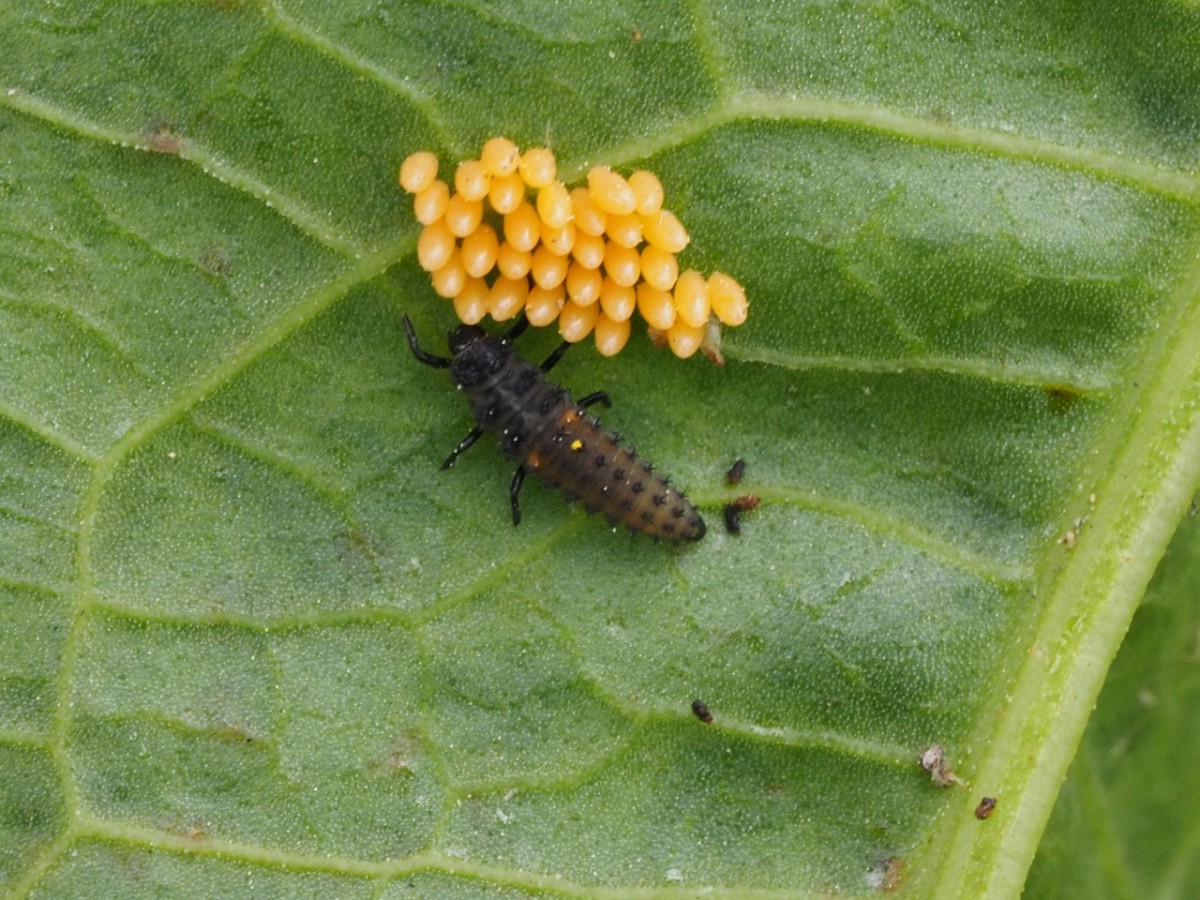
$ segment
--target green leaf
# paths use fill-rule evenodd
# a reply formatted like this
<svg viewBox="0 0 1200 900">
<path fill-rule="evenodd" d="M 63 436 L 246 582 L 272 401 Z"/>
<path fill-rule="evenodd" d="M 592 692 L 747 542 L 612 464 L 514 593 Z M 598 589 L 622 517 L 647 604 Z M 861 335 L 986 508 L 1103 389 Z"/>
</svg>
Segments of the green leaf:
<svg viewBox="0 0 1200 900">
<path fill-rule="evenodd" d="M 1089 896 L 1094 897 L 1188 897 L 1200 879 L 1200 824 L 1192 798 L 1200 787 L 1200 610 L 1195 587 L 1200 581 L 1200 521 L 1193 502 L 1190 516 L 1175 536 L 1110 671 L 1033 866 L 1025 897 Z"/>
<path fill-rule="evenodd" d="M 1200 477 L 1200 8 L 1186 2 L 838 4 L 503 3 L 24 3 L 0 9 L 0 536 L 0 887 L 17 896 L 743 896 L 870 895 L 894 882 L 913 896 L 1017 896 L 1113 656 Z M 703 543 L 679 549 L 617 534 L 531 483 L 518 530 L 507 519 L 508 464 L 487 440 L 446 473 L 436 468 L 470 423 L 448 379 L 411 359 L 398 320 L 407 312 L 429 346 L 454 320 L 413 258 L 417 229 L 394 173 L 409 151 L 433 148 L 447 167 L 501 132 L 525 145 L 550 144 L 571 181 L 597 162 L 655 170 L 693 238 L 683 263 L 736 276 L 751 296 L 750 321 L 726 333 L 724 369 L 654 350 L 642 334 L 612 361 L 578 348 L 554 372 L 577 395 L 603 388 L 616 402 L 605 418 L 688 489 L 711 525 Z M 1041 891 L 1067 865 L 1119 872 L 1128 895 L 1190 883 L 1197 829 L 1182 801 L 1172 835 L 1143 838 L 1103 787 L 1147 802 L 1174 788 L 1187 726 L 1171 717 L 1137 769 L 1111 775 L 1101 756 L 1147 712 L 1107 698 L 1064 803 L 1084 804 L 1092 832 L 1057 828 L 1030 888 Z M 1191 670 L 1179 662 L 1155 674 L 1156 716 L 1191 716 Z M 933 742 L 945 746 L 962 786 L 938 788 L 916 760 Z M 762 498 L 736 538 L 720 529 L 721 507 L 744 490 Z M 1183 587 L 1165 588 L 1163 631 L 1187 619 Z M 1164 636 L 1139 625 L 1136 658 L 1148 665 Z M 521 353 L 537 359 L 555 344 L 546 332 L 521 339 Z M 723 483 L 737 456 L 749 462 L 742 486 Z M 986 822 L 972 815 L 982 795 L 1000 798 Z M 697 697 L 714 712 L 709 726 L 690 712 Z"/>
</svg>

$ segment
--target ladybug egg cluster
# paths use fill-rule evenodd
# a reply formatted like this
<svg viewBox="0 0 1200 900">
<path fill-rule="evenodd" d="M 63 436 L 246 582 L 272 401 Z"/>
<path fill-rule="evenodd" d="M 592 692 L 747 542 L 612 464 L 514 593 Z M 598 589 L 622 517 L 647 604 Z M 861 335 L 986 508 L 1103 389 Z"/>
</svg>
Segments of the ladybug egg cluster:
<svg viewBox="0 0 1200 900">
<path fill-rule="evenodd" d="M 718 272 L 706 278 L 694 269 L 680 272 L 676 256 L 689 244 L 689 235 L 677 216 L 663 208 L 663 188 L 656 175 L 640 170 L 626 178 L 606 166 L 596 166 L 588 173 L 586 185 L 569 189 L 558 179 L 554 154 L 546 148 L 531 148 L 522 153 L 514 142 L 500 136 L 485 142 L 480 158 L 459 163 L 451 186 L 438 178 L 438 159 L 428 151 L 414 153 L 401 164 L 399 184 L 414 197 L 414 214 L 423 227 L 417 243 L 418 263 L 430 273 L 435 292 L 452 301 L 461 322 L 475 325 L 487 315 L 500 322 L 524 312 L 531 325 L 545 326 L 557 321 L 563 339 L 575 343 L 593 334 L 599 353 L 611 357 L 628 342 L 633 312 L 639 312 L 656 341 L 665 341 L 677 356 L 688 357 L 701 348 L 719 360 L 719 324 L 740 325 L 748 316 L 744 289 L 732 277 Z"/>
</svg>

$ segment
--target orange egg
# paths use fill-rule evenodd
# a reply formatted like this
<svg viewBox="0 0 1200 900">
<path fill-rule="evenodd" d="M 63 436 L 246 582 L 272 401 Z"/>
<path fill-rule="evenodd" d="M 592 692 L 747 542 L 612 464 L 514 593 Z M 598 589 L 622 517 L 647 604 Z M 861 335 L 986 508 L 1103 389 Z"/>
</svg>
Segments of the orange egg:
<svg viewBox="0 0 1200 900">
<path fill-rule="evenodd" d="M 444 222 L 439 220 L 423 228 L 418 238 L 417 247 L 417 256 L 419 264 L 426 271 L 433 272 L 445 265 L 454 251 L 456 244 L 455 237 L 446 226 Z"/>
<path fill-rule="evenodd" d="M 609 215 L 605 231 L 612 242 L 624 247 L 631 248 L 636 247 L 642 240 L 642 221 L 640 217 L 634 214 L 628 215 Z"/>
<path fill-rule="evenodd" d="M 637 290 L 632 286 L 618 285 L 608 278 L 602 280 L 599 300 L 602 311 L 606 317 L 614 322 L 624 322 L 630 319 L 637 306 Z"/>
<path fill-rule="evenodd" d="M 443 298 L 450 299 L 456 296 L 464 287 L 468 279 L 466 271 L 462 264 L 459 251 L 455 249 L 444 265 L 431 274 L 432 285 L 436 293 Z"/>
<path fill-rule="evenodd" d="M 502 276 L 496 279 L 491 288 L 489 296 L 489 307 L 492 317 L 497 321 L 505 321 L 517 315 L 525 306 L 530 289 L 528 279 L 524 277 L 513 279 Z"/>
<path fill-rule="evenodd" d="M 682 224 L 674 214 L 666 210 L 661 210 L 646 217 L 643 222 L 643 235 L 645 240 L 652 245 L 671 253 L 680 253 L 690 241 L 690 237 Z"/>
<path fill-rule="evenodd" d="M 576 236 L 576 230 L 572 222 L 568 222 L 561 228 L 553 228 L 543 225 L 542 232 L 542 243 L 553 252 L 559 255 L 566 256 L 572 251 Z"/>
<path fill-rule="evenodd" d="M 626 344 L 630 335 L 630 323 L 628 319 L 615 321 L 602 313 L 596 320 L 594 328 L 596 348 L 602 356 L 609 357 L 616 355 Z"/>
<path fill-rule="evenodd" d="M 491 225 L 485 223 L 462 240 L 461 251 L 464 267 L 469 275 L 476 278 L 483 278 L 495 267 L 498 252 L 499 242 L 495 231 Z"/>
<path fill-rule="evenodd" d="M 490 184 L 488 197 L 490 205 L 498 214 L 505 215 L 514 211 L 526 197 L 526 185 L 517 173 L 505 176 L 493 177 Z"/>
<path fill-rule="evenodd" d="M 483 204 L 481 200 L 469 200 L 462 194 L 456 194 L 450 197 L 444 216 L 444 221 L 451 232 L 457 237 L 464 238 L 478 228 L 482 219 L 483 211 Z"/>
<path fill-rule="evenodd" d="M 466 160 L 458 165 L 455 175 L 455 186 L 457 193 L 463 196 L 466 200 L 480 201 L 487 196 L 490 184 L 490 177 L 481 162 L 477 160 Z"/>
<path fill-rule="evenodd" d="M 664 199 L 663 187 L 660 181 L 653 173 L 643 170 L 638 170 L 631 174 L 628 181 L 635 194 L 636 212 L 641 215 L 649 215 L 657 212 L 661 209 Z"/>
<path fill-rule="evenodd" d="M 667 340 L 671 350 L 678 358 L 687 358 L 694 354 L 700 347 L 704 336 L 704 328 L 693 326 L 679 319 L 667 331 Z"/>
<path fill-rule="evenodd" d="M 600 267 L 604 260 L 606 249 L 605 243 L 602 237 L 577 232 L 571 254 L 579 264 L 586 268 L 596 269 Z"/>
<path fill-rule="evenodd" d="M 606 273 L 616 284 L 629 286 L 636 284 L 640 275 L 640 256 L 636 249 L 623 247 L 610 242 L 605 248 L 604 259 L 604 268 Z"/>
<path fill-rule="evenodd" d="M 599 299 L 603 278 L 599 270 L 586 268 L 575 261 L 570 264 L 567 271 L 565 283 L 568 298 L 581 306 L 585 306 L 593 304 Z"/>
<path fill-rule="evenodd" d="M 588 189 L 583 187 L 577 187 L 571 191 L 574 216 L 574 222 L 578 231 L 591 235 L 598 236 L 604 234 L 607 221 L 607 214 L 595 204 Z"/>
<path fill-rule="evenodd" d="M 505 277 L 513 279 L 525 278 L 530 270 L 532 262 L 532 254 L 526 250 L 518 250 L 505 241 L 498 246 L 496 264 L 501 274 Z"/>
<path fill-rule="evenodd" d="M 463 287 L 453 298 L 453 304 L 459 320 L 466 324 L 476 324 L 483 319 L 489 310 L 489 288 L 482 279 L 473 278 L 467 280 Z"/>
<path fill-rule="evenodd" d="M 518 147 L 513 141 L 503 137 L 496 137 L 485 142 L 481 154 L 481 162 L 486 172 L 492 176 L 508 176 L 517 172 L 521 157 Z"/>
<path fill-rule="evenodd" d="M 556 177 L 556 162 L 553 153 L 547 149 L 535 147 L 525 151 L 519 164 L 519 171 L 522 178 L 529 187 L 539 189 L 553 182 Z"/>
<path fill-rule="evenodd" d="M 446 183 L 439 180 L 435 180 L 414 196 L 413 203 L 414 215 L 418 222 L 424 225 L 429 225 L 441 218 L 445 213 L 450 197 L 449 187 Z"/>
<path fill-rule="evenodd" d="M 587 177 L 589 194 L 594 203 L 608 214 L 627 215 L 636 211 L 636 195 L 627 180 L 607 166 L 597 166 L 592 168 Z"/>
<path fill-rule="evenodd" d="M 430 151 L 420 151 L 412 154 L 404 160 L 400 168 L 398 179 L 400 184 L 407 192 L 415 194 L 424 189 L 436 179 L 438 168 L 438 158 Z"/>
<path fill-rule="evenodd" d="M 517 250 L 532 251 L 539 242 L 541 234 L 541 221 L 532 205 L 523 200 L 516 210 L 504 217 L 504 224 L 503 228 L 506 241 Z"/>
<path fill-rule="evenodd" d="M 571 221 L 574 214 L 573 205 L 568 191 L 561 181 L 555 181 L 545 186 L 538 191 L 536 206 L 539 215 L 543 223 L 550 228 L 559 229 L 563 227 Z"/>
<path fill-rule="evenodd" d="M 564 340 L 575 344 L 587 337 L 592 331 L 597 320 L 598 308 L 595 304 L 582 306 L 572 301 L 568 301 L 564 305 L 559 315 L 559 331 Z"/>
<path fill-rule="evenodd" d="M 746 319 L 748 314 L 748 303 L 744 289 L 735 279 L 721 272 L 714 272 L 708 279 L 709 296 L 713 312 L 721 322 L 731 326 L 741 325 Z"/>
<path fill-rule="evenodd" d="M 652 245 L 648 245 L 641 252 L 641 266 L 642 278 L 653 287 L 662 290 L 669 291 L 674 287 L 678 274 L 678 265 L 675 255 Z"/>
<path fill-rule="evenodd" d="M 530 324 L 536 327 L 541 327 L 549 324 L 557 318 L 565 303 L 565 296 L 562 284 L 554 288 L 546 289 L 536 286 L 530 289 L 526 302 L 525 310 L 527 318 Z"/>
<path fill-rule="evenodd" d="M 679 318 L 692 328 L 699 329 L 707 322 L 710 312 L 710 306 L 707 281 L 697 270 L 689 269 L 680 274 L 674 287 L 674 302 Z"/>
<path fill-rule="evenodd" d="M 676 311 L 672 295 L 667 292 L 656 289 L 643 282 L 637 285 L 637 308 L 643 319 L 653 328 L 664 331 L 668 329 L 674 324 L 676 317 Z"/>
<path fill-rule="evenodd" d="M 544 245 L 540 245 L 532 253 L 531 274 L 534 281 L 539 287 L 547 289 L 561 285 L 566 277 L 569 261 L 567 257 L 554 254 Z"/>
</svg>

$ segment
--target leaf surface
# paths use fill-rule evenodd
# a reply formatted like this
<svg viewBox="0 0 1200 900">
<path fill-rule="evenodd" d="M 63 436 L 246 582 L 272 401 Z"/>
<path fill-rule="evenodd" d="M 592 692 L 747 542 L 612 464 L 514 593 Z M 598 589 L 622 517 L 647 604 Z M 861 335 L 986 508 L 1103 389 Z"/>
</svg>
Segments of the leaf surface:
<svg viewBox="0 0 1200 900">
<path fill-rule="evenodd" d="M 924 4 L 414 3 L 366 2 L 13 4 L 0 10 L 0 230 L 0 535 L 0 886 L 23 895 L 493 896 L 869 895 L 894 884 L 916 896 L 1017 895 L 1111 659 L 1200 476 L 1200 9 L 1186 2 Z M 726 333 L 724 369 L 656 352 L 642 334 L 614 361 L 577 348 L 554 372 L 577 396 L 602 388 L 616 401 L 604 418 L 684 486 L 709 521 L 709 537 L 682 550 L 615 533 L 531 483 L 518 530 L 507 521 L 508 465 L 487 439 L 448 473 L 436 468 L 470 423 L 448 380 L 408 355 L 398 317 L 407 312 L 431 349 L 453 319 L 414 261 L 416 227 L 394 173 L 409 151 L 433 148 L 448 167 L 498 134 L 553 147 L 569 181 L 597 163 L 653 169 L 693 237 L 684 264 L 734 274 L 752 298 L 748 324 Z M 915 761 L 935 741 L 970 787 L 939 789 Z M 737 538 L 720 529 L 721 507 L 743 491 L 762 498 Z M 521 353 L 539 359 L 556 341 L 545 332 L 522 340 Z M 1002 799 L 986 823 L 971 814 L 983 793 Z M 723 483 L 735 456 L 749 462 L 742 486 Z M 710 727 L 691 714 L 694 698 L 712 708 Z"/>
</svg>

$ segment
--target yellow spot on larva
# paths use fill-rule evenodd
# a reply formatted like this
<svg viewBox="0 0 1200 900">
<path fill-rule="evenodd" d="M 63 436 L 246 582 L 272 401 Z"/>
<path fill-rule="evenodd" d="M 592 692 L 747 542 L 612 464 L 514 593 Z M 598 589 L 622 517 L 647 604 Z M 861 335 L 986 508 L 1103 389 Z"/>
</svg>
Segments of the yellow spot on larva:
<svg viewBox="0 0 1200 900">
<path fill-rule="evenodd" d="M 572 450 L 577 452 L 582 450 L 584 446 L 583 442 L 577 438 L 571 442 L 570 447 Z"/>
</svg>

